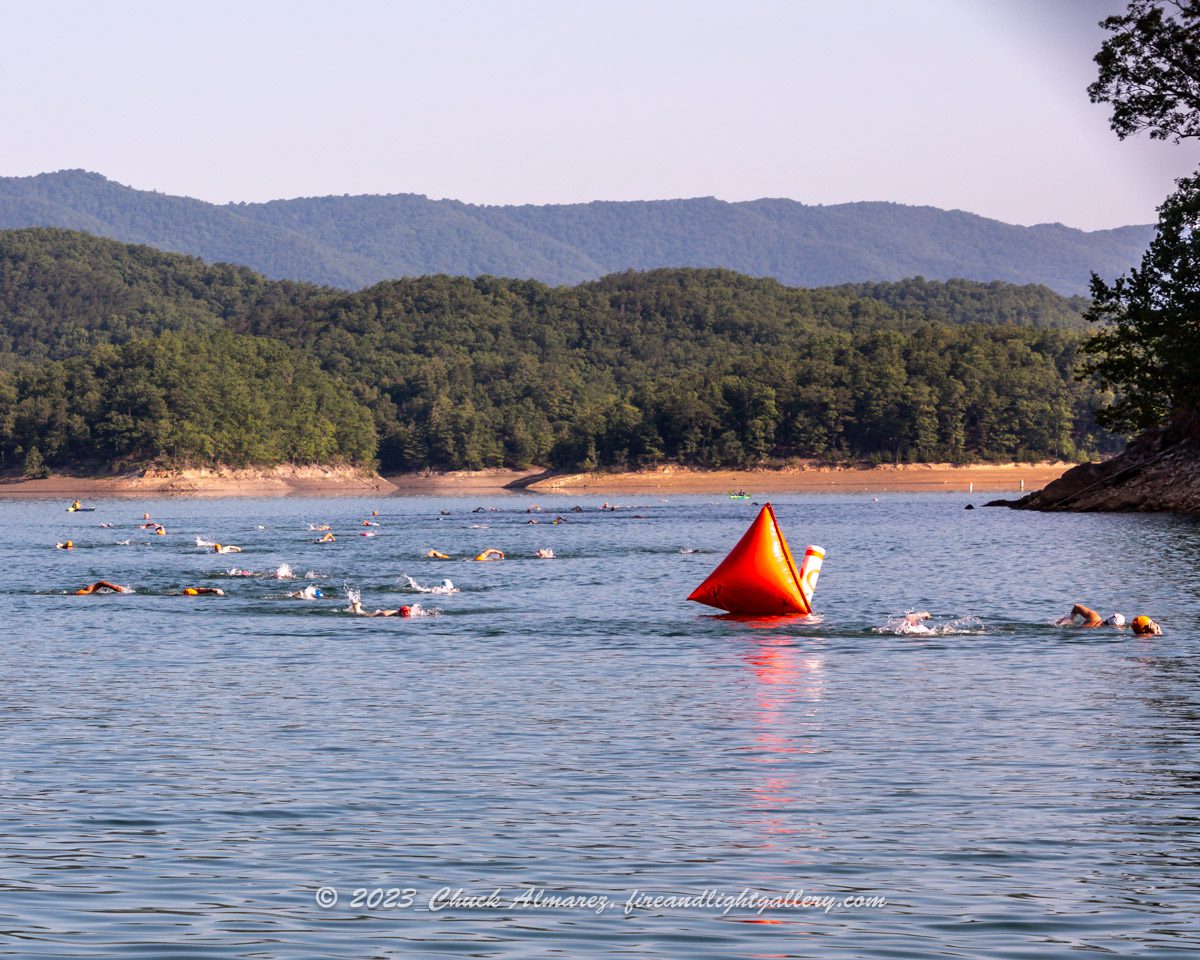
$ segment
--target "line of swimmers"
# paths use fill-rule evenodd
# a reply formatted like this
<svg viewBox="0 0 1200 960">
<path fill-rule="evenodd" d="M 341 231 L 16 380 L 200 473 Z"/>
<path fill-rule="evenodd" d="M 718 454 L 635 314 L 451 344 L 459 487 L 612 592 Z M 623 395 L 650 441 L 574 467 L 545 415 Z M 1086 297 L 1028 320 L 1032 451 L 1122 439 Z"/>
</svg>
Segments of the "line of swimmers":
<svg viewBox="0 0 1200 960">
<path fill-rule="evenodd" d="M 418 617 L 430 614 L 418 604 L 404 605 L 394 609 L 377 609 L 370 612 L 366 611 L 357 597 L 352 597 L 347 611 L 356 615 L 371 617 Z M 130 587 L 105 580 L 100 580 L 75 591 L 75 595 L 108 594 L 130 594 L 134 592 Z M 211 595 L 225 597 L 225 593 L 221 588 L 202 586 L 198 587 L 187 587 L 172 595 L 189 596 Z M 325 595 L 324 591 L 315 585 L 309 585 L 301 590 L 287 594 L 296 599 L 323 599 Z M 440 592 L 456 592 L 448 580 L 444 582 L 451 588 L 441 588 Z"/>
<path fill-rule="evenodd" d="M 75 595 L 103 594 L 107 593 L 126 594 L 133 593 L 132 588 L 105 580 L 100 580 L 75 591 Z M 226 596 L 221 588 L 200 586 L 202 587 L 187 587 L 173 595 L 179 595 L 192 596 L 207 595 Z"/>
<path fill-rule="evenodd" d="M 361 616 L 374 617 L 414 617 L 424 616 L 428 614 L 419 604 L 405 605 L 395 609 L 379 609 L 369 612 L 363 608 L 360 600 L 352 598 L 348 612 Z M 130 587 L 105 580 L 100 580 L 75 591 L 75 595 L 108 594 L 129 594 L 134 592 Z M 209 595 L 226 596 L 221 588 L 200 586 L 184 588 L 173 595 L 192 596 Z M 302 599 L 323 599 L 324 592 L 313 584 L 302 590 L 289 594 L 290 597 Z"/>
<path fill-rule="evenodd" d="M 1129 626 L 1134 635 L 1143 636 L 1162 635 L 1161 626 L 1147 615 L 1140 615 L 1127 622 L 1123 614 L 1115 613 L 1107 618 L 1080 603 L 1076 603 L 1068 614 L 1056 621 L 1056 625 L 1063 626 L 1077 625 L 1086 628 L 1109 626 L 1119 628 Z M 360 599 L 351 599 L 349 612 L 362 616 L 379 617 L 404 617 L 420 616 L 425 613 L 418 604 L 406 605 L 393 609 L 378 609 L 369 613 L 363 608 Z M 133 592 L 131 588 L 105 580 L 100 580 L 75 591 L 75 595 L 84 595 L 109 593 L 126 594 Z M 924 622 L 933 619 L 930 611 L 918 611 L 905 614 L 903 626 L 911 633 L 931 632 Z M 176 595 L 196 596 L 203 595 L 225 596 L 224 591 L 218 587 L 186 587 Z M 314 584 L 287 595 L 296 599 L 323 599 L 325 593 Z"/>
<path fill-rule="evenodd" d="M 505 560 L 506 556 L 504 552 L 495 548 L 488 548 L 471 558 L 475 562 L 484 562 Z M 424 555 L 427 559 L 450 560 L 455 558 L 450 555 L 430 548 Z M 537 559 L 556 559 L 552 548 L 539 548 L 534 555 Z"/>
<path fill-rule="evenodd" d="M 1113 627 L 1118 628 L 1129 627 L 1136 636 L 1153 636 L 1162 634 L 1161 626 L 1148 615 L 1138 615 L 1128 621 L 1121 613 L 1115 613 L 1106 618 L 1094 610 L 1080 603 L 1075 603 L 1069 613 L 1055 621 L 1056 626 L 1078 626 L 1084 628 Z M 934 632 L 924 623 L 932 618 L 930 611 L 919 611 L 906 614 L 902 626 L 903 632 L 914 633 Z"/>
</svg>

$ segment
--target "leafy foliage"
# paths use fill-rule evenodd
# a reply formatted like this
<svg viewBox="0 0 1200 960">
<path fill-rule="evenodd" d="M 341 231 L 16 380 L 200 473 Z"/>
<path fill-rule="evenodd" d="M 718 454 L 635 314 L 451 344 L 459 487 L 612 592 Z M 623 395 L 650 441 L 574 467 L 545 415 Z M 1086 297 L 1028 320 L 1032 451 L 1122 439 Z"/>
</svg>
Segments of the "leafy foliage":
<svg viewBox="0 0 1200 960">
<path fill-rule="evenodd" d="M 1177 181 L 1176 190 L 1160 205 L 1157 232 L 1138 268 L 1110 284 L 1094 274 L 1092 284 L 1094 304 L 1087 317 L 1102 327 L 1084 347 L 1086 372 L 1116 391 L 1115 401 L 1098 415 L 1102 423 L 1126 430 L 1143 430 L 1168 420 L 1200 413 L 1200 225 L 1200 178 L 1199 174 Z M 1113 104 L 1112 127 L 1121 138 L 1146 129 L 1152 138 L 1181 140 L 1200 136 L 1200 6 L 1191 1 L 1162 3 L 1155 0 L 1131 0 L 1125 14 L 1108 18 L 1101 24 L 1113 33 L 1096 57 L 1100 77 L 1089 89 L 1092 99 Z"/>
<path fill-rule="evenodd" d="M 278 342 L 216 330 L 204 333 L 166 333 L 151 339 L 135 339 L 121 346 L 103 345 L 63 361 L 25 365 L 16 374 L 16 400 L 6 413 L 6 449 L 26 449 L 26 472 L 32 459 L 39 464 L 123 466 L 157 462 L 180 466 L 217 463 L 233 466 L 373 461 L 376 442 L 370 412 L 355 401 L 346 387 L 319 369 L 315 362 Z"/>
<path fill-rule="evenodd" d="M 1105 326 L 1083 347 L 1087 356 L 1085 370 L 1119 392 L 1119 399 L 1101 414 L 1101 420 L 1113 427 L 1136 431 L 1161 423 L 1177 412 L 1200 410 L 1200 190 L 1200 175 L 1180 180 L 1176 190 L 1160 208 L 1159 230 L 1140 266 L 1110 286 L 1098 278 L 1093 281 L 1094 306 L 1089 317 Z"/>
<path fill-rule="evenodd" d="M 897 283 L 804 290 L 723 270 L 678 269 L 623 273 L 565 289 L 522 280 L 436 276 L 386 282 L 356 293 L 268 281 L 246 271 L 62 232 L 23 231 L 0 237 L 0 324 L 12 351 L 0 359 L 0 451 L 13 462 L 34 444 L 49 464 L 173 463 L 372 460 L 389 470 L 500 466 L 626 467 L 668 462 L 741 466 L 789 456 L 883 461 L 1072 458 L 1113 447 L 1117 440 L 1094 425 L 1100 394 L 1073 379 L 1081 305 L 1040 287 L 913 280 Z M 46 288 L 76 291 L 73 296 L 49 296 Z M 37 360 L 23 360 L 25 343 Z"/>
<path fill-rule="evenodd" d="M 1184 139 L 1200 137 L 1200 6 L 1192 0 L 1131 0 L 1125 13 L 1106 18 L 1101 25 L 1112 33 L 1094 59 L 1099 67 L 1098 79 L 1087 89 L 1092 102 L 1113 104 L 1111 126 L 1121 140 L 1145 129 L 1153 139 L 1172 139 L 1177 143 Z"/>
</svg>

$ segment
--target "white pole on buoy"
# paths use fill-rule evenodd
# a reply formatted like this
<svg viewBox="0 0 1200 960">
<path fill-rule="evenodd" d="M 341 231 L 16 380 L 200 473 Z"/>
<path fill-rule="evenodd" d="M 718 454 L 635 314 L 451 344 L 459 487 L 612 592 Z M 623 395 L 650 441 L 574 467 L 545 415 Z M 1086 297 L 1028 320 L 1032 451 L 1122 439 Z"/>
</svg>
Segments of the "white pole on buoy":
<svg viewBox="0 0 1200 960">
<path fill-rule="evenodd" d="M 973 482 L 969 482 L 969 492 L 973 494 Z"/>
</svg>

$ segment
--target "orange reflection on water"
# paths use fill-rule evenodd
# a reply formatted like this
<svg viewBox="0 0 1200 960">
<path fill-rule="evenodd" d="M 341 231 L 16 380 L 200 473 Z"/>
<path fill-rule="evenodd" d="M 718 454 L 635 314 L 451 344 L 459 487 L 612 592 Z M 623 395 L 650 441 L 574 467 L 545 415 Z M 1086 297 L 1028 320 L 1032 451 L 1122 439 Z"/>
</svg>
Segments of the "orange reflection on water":
<svg viewBox="0 0 1200 960">
<path fill-rule="evenodd" d="M 751 621 L 751 627 L 773 628 L 774 632 L 753 636 L 742 656 L 754 675 L 753 714 L 754 737 L 748 757 L 751 763 L 769 766 L 750 786 L 750 810 L 760 811 L 760 815 L 749 819 L 748 823 L 776 841 L 784 835 L 824 833 L 818 826 L 798 823 L 790 810 L 797 804 L 800 780 L 807 777 L 801 756 L 819 753 L 820 706 L 824 693 L 824 658 L 822 654 L 798 647 L 798 637 L 778 633 L 779 618 Z M 774 846 L 775 842 L 768 839 L 767 846 Z"/>
</svg>

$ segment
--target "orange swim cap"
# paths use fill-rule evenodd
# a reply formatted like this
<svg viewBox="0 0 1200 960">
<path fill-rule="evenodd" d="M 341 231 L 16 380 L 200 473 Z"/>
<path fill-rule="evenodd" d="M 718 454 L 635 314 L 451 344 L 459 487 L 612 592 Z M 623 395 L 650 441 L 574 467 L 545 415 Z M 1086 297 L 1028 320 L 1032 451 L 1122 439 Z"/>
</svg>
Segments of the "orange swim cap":
<svg viewBox="0 0 1200 960">
<path fill-rule="evenodd" d="M 1136 631 L 1147 629 L 1150 625 L 1152 621 L 1148 616 L 1141 615 L 1134 618 L 1131 622 L 1132 628 Z"/>
</svg>

